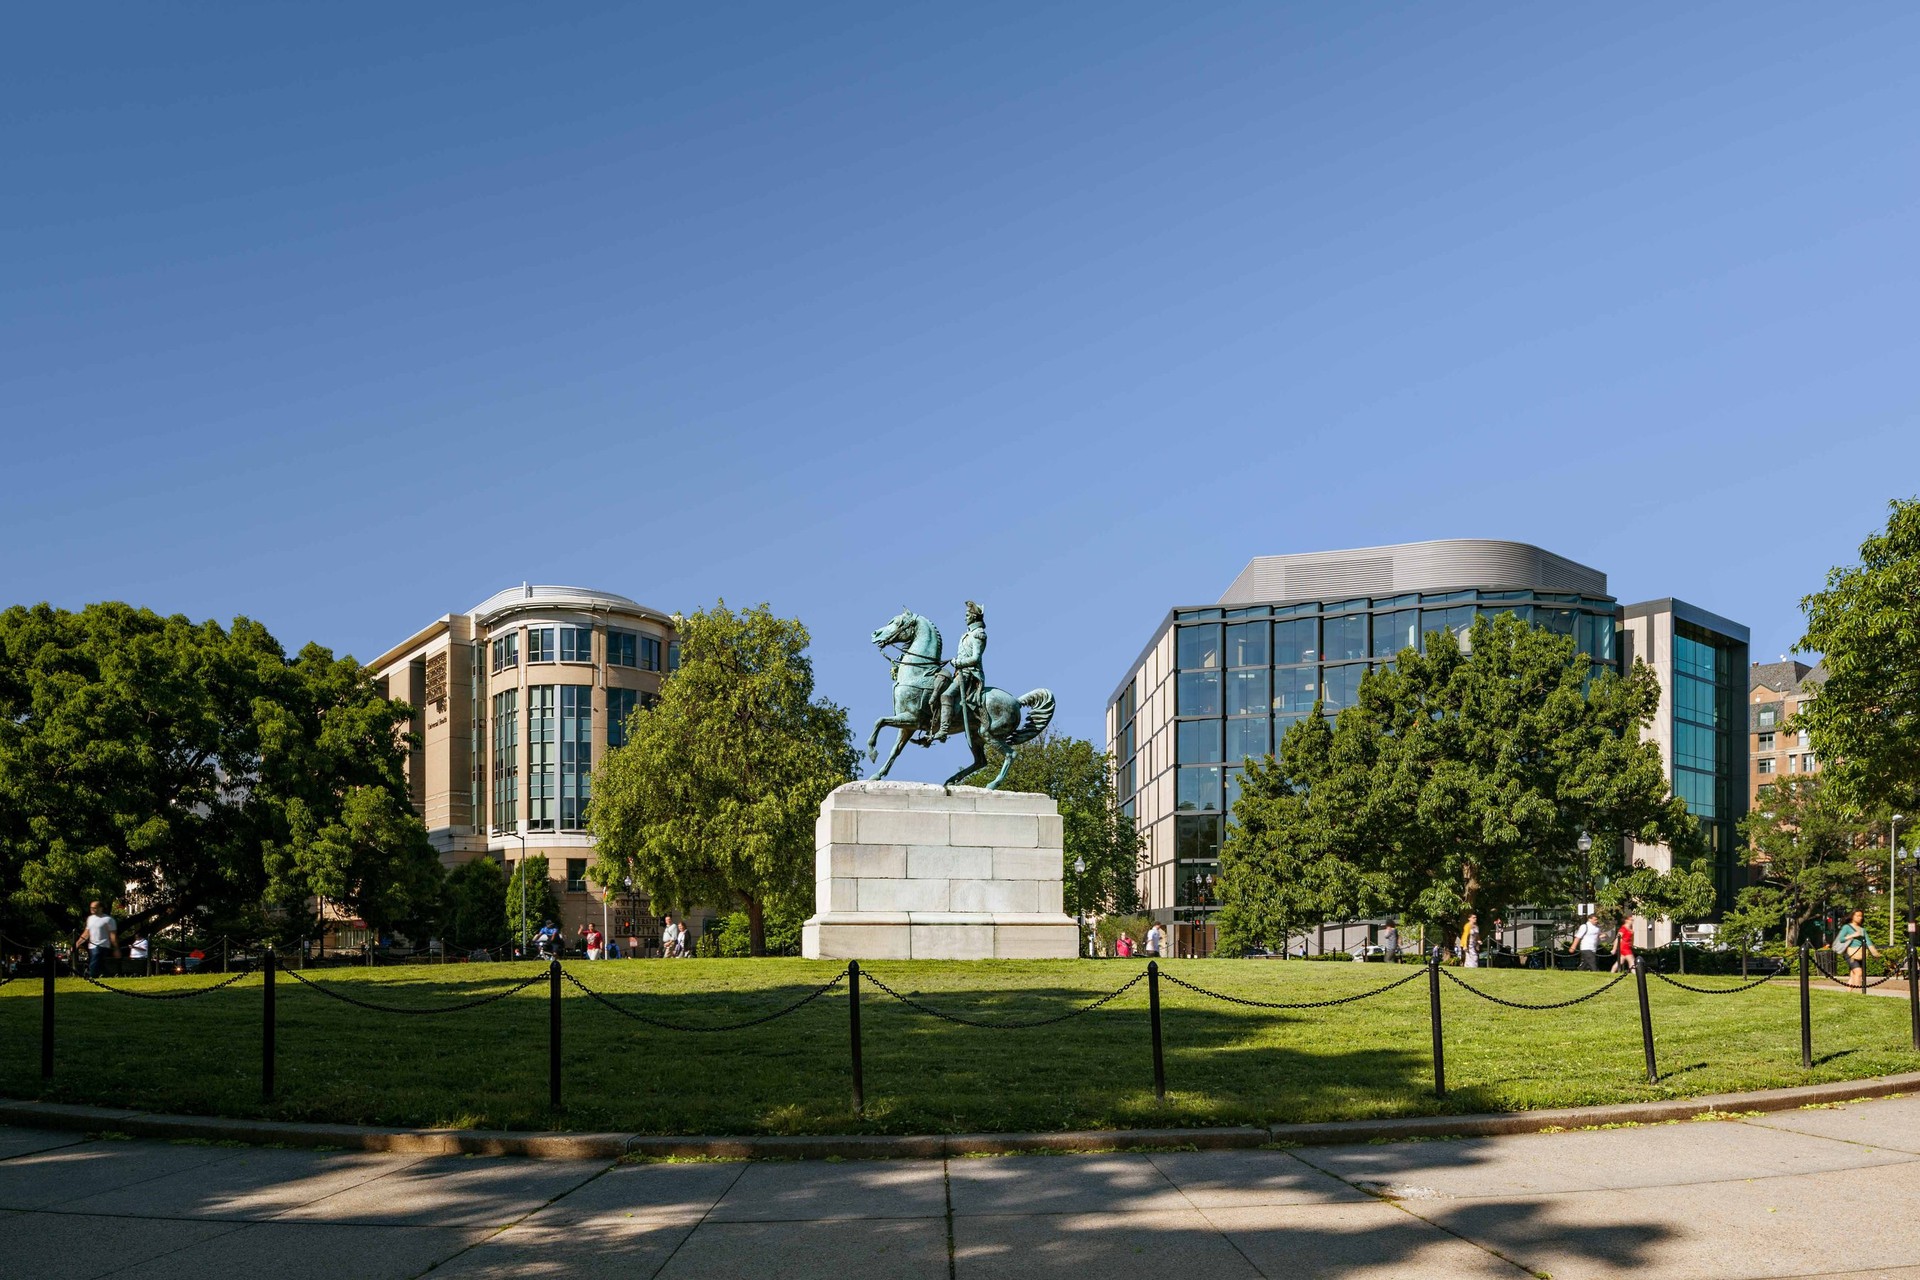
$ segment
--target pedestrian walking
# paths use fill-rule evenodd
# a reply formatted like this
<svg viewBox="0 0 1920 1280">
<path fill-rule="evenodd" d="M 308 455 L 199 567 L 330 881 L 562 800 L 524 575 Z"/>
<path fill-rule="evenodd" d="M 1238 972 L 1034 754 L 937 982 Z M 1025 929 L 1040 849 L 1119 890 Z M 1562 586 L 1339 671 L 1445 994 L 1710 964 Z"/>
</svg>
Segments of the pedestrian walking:
<svg viewBox="0 0 1920 1280">
<path fill-rule="evenodd" d="M 97 979 L 101 976 L 108 960 L 118 958 L 117 924 L 112 916 L 104 913 L 102 902 L 92 901 L 89 905 L 89 914 L 82 933 L 76 941 L 76 950 L 85 948 L 88 963 L 87 976 Z"/>
<path fill-rule="evenodd" d="M 1597 914 L 1590 914 L 1580 927 L 1569 947 L 1570 952 L 1577 949 L 1580 954 L 1579 969 L 1584 972 L 1593 972 L 1597 970 L 1597 949 L 1601 933 Z"/>
<path fill-rule="evenodd" d="M 661 934 L 662 958 L 672 958 L 680 954 L 682 930 L 680 926 L 670 914 L 665 916 Z"/>
<path fill-rule="evenodd" d="M 597 927 L 589 925 L 586 929 L 584 936 L 586 958 L 590 961 L 599 961 L 603 956 L 604 938 Z"/>
<path fill-rule="evenodd" d="M 1123 931 L 1115 943 L 1115 954 L 1117 958 L 1131 958 L 1134 953 L 1134 944 L 1129 932 Z"/>
<path fill-rule="evenodd" d="M 1480 934 L 1477 917 L 1477 913 L 1470 913 L 1464 925 L 1459 938 L 1459 947 L 1463 955 L 1463 962 L 1466 967 L 1479 967 Z"/>
<path fill-rule="evenodd" d="M 1864 925 L 1864 911 L 1854 910 L 1850 920 L 1837 931 L 1834 941 L 1835 954 L 1844 958 L 1850 967 L 1846 985 L 1859 988 L 1864 994 L 1866 987 L 1864 964 L 1867 952 L 1879 959 L 1881 952 L 1872 944 Z"/>
<path fill-rule="evenodd" d="M 1150 957 L 1159 957 L 1162 953 L 1165 937 L 1165 932 L 1156 920 L 1150 927 L 1146 935 L 1144 945 L 1144 954 Z"/>
<path fill-rule="evenodd" d="M 1402 947 L 1395 920 L 1389 919 L 1385 923 L 1379 936 L 1379 944 L 1382 948 L 1384 960 L 1388 963 L 1398 963 L 1401 957 Z"/>
<path fill-rule="evenodd" d="M 1609 972 L 1631 971 L 1635 965 L 1634 946 L 1634 931 L 1631 917 L 1626 917 L 1622 921 L 1617 932 L 1616 949 L 1616 959 Z"/>
</svg>

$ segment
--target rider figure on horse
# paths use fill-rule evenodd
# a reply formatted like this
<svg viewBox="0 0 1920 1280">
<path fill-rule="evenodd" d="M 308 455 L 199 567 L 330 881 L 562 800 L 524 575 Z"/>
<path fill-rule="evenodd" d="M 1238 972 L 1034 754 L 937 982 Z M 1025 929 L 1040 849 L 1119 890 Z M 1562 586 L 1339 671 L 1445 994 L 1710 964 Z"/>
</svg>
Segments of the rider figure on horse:
<svg viewBox="0 0 1920 1280">
<path fill-rule="evenodd" d="M 983 611 L 977 603 L 969 600 L 966 604 L 967 627 L 957 645 L 952 663 L 953 675 L 940 693 L 940 720 L 933 740 L 943 741 L 962 728 L 956 713 L 956 703 L 963 698 L 967 714 L 977 722 L 980 714 L 981 696 L 985 683 L 982 663 L 987 640 Z"/>
</svg>

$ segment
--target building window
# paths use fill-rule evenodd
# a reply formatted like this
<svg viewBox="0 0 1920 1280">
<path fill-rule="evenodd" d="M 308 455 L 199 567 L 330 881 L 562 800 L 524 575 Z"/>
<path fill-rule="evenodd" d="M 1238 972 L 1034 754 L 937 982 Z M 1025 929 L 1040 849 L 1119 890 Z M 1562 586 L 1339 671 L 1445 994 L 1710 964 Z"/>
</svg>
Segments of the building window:
<svg viewBox="0 0 1920 1280">
<path fill-rule="evenodd" d="M 1771 757 L 1765 757 L 1755 760 L 1755 772 L 1762 775 L 1773 775 L 1776 771 L 1776 760 Z"/>
<path fill-rule="evenodd" d="M 1207 764 L 1221 762 L 1221 726 L 1218 720 L 1180 721 L 1177 728 L 1177 764 Z"/>
<path fill-rule="evenodd" d="M 1756 752 L 1771 752 L 1775 750 L 1775 734 L 1771 732 L 1762 732 L 1757 735 Z"/>
<path fill-rule="evenodd" d="M 661 669 L 662 647 L 660 640 L 649 636 L 640 636 L 639 641 L 639 667 L 644 670 L 657 672 Z"/>
<path fill-rule="evenodd" d="M 1374 620 L 1372 652 L 1374 656 L 1392 658 L 1405 648 L 1418 648 L 1418 612 L 1414 610 L 1403 610 L 1377 615 Z"/>
<path fill-rule="evenodd" d="M 1368 615 L 1354 614 L 1341 617 L 1327 619 L 1324 624 L 1324 643 L 1326 660 L 1331 661 L 1361 659 L 1368 656 Z"/>
<path fill-rule="evenodd" d="M 1810 752 L 1801 756 L 1801 764 L 1802 772 L 1809 773 L 1816 771 L 1816 759 L 1814 754 Z"/>
<path fill-rule="evenodd" d="M 1810 746 L 1810 732 L 1804 728 L 1797 731 L 1797 745 L 1804 750 Z"/>
<path fill-rule="evenodd" d="M 1335 711 L 1356 705 L 1360 683 L 1369 669 L 1363 663 L 1325 668 L 1324 710 Z"/>
<path fill-rule="evenodd" d="M 1180 716 L 1207 715 L 1220 715 L 1220 673 L 1216 671 L 1182 672 L 1178 677 L 1176 714 Z"/>
<path fill-rule="evenodd" d="M 612 666 L 633 667 L 638 666 L 638 634 L 631 632 L 610 629 L 607 633 L 607 663 Z"/>
<path fill-rule="evenodd" d="M 1273 648 L 1275 665 L 1290 665 L 1302 663 L 1316 663 L 1319 659 L 1319 623 L 1317 619 L 1301 619 L 1274 624 Z"/>
<path fill-rule="evenodd" d="M 566 891 L 580 893 L 587 891 L 586 875 L 588 860 L 584 858 L 567 858 L 566 863 Z"/>
<path fill-rule="evenodd" d="M 1226 678 L 1226 712 L 1229 716 L 1263 714 L 1270 708 L 1270 670 L 1264 667 L 1254 669 L 1229 671 Z"/>
<path fill-rule="evenodd" d="M 1215 669 L 1221 665 L 1221 627 L 1217 624 L 1181 627 L 1177 632 L 1177 661 L 1179 669 L 1186 671 Z"/>
<path fill-rule="evenodd" d="M 517 690 L 509 690 L 495 695 L 493 701 L 493 831 L 496 835 L 517 831 L 518 807 L 517 785 L 518 779 L 518 739 Z"/>
<path fill-rule="evenodd" d="M 560 830 L 583 830 L 586 826 L 586 809 L 590 797 L 591 737 L 591 686 L 560 686 Z"/>
<path fill-rule="evenodd" d="M 556 688 L 553 684 L 528 687 L 527 728 L 528 760 L 526 797 L 528 830 L 533 831 L 551 831 L 555 829 L 555 718 Z"/>
<path fill-rule="evenodd" d="M 591 628 L 563 627 L 559 629 L 559 656 L 561 662 L 572 662 L 587 663 L 592 661 L 591 636 Z"/>
<path fill-rule="evenodd" d="M 1777 723 L 1777 707 L 1768 706 L 1761 708 L 1758 712 L 1758 727 L 1763 730 L 1775 728 Z"/>
<path fill-rule="evenodd" d="M 517 666 L 519 661 L 518 632 L 514 631 L 496 638 L 492 642 L 492 671 L 496 673 L 506 668 Z"/>
<path fill-rule="evenodd" d="M 667 655 L 667 671 L 676 672 L 681 666 L 681 648 L 678 641 L 669 641 Z"/>
<path fill-rule="evenodd" d="M 1226 759 L 1230 762 L 1237 762 L 1251 757 L 1256 758 L 1265 756 L 1271 751 L 1268 717 L 1262 716 L 1232 719 L 1226 721 Z"/>
<path fill-rule="evenodd" d="M 528 663 L 552 663 L 555 659 L 555 627 L 530 627 L 527 632 L 528 642 Z"/>
<path fill-rule="evenodd" d="M 1222 780 L 1220 766 L 1187 767 L 1177 770 L 1176 809 L 1183 811 L 1220 811 L 1222 804 Z"/>
<path fill-rule="evenodd" d="M 1319 667 L 1276 668 L 1273 705 L 1276 713 L 1303 713 L 1311 710 L 1319 695 L 1318 677 Z"/>
<path fill-rule="evenodd" d="M 636 705 L 636 690 L 609 688 L 607 692 L 608 721 L 607 736 L 609 749 L 625 745 L 627 738 L 627 722 Z"/>
<path fill-rule="evenodd" d="M 1231 667 L 1263 667 L 1268 664 L 1270 623 L 1260 622 L 1230 624 L 1226 629 L 1227 665 Z"/>
</svg>

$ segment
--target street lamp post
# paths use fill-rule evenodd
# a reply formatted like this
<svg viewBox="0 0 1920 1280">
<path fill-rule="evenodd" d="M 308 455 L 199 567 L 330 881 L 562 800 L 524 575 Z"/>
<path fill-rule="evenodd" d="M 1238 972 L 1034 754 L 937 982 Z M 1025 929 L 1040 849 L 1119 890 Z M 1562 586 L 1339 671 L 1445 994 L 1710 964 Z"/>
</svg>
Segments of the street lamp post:
<svg viewBox="0 0 1920 1280">
<path fill-rule="evenodd" d="M 1077 855 L 1073 865 L 1076 876 L 1075 892 L 1077 913 L 1077 930 L 1079 942 L 1079 949 L 1083 958 L 1088 950 L 1086 943 L 1085 901 L 1083 884 L 1081 878 L 1085 875 L 1086 865 L 1083 856 Z"/>
</svg>

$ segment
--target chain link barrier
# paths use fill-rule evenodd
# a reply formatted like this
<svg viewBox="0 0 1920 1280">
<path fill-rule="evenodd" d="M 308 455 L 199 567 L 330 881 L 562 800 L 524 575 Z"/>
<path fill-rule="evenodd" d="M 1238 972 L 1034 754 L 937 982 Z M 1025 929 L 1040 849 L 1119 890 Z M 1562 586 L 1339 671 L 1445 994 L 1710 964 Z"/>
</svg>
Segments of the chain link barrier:
<svg viewBox="0 0 1920 1280">
<path fill-rule="evenodd" d="M 866 969 L 862 969 L 861 976 L 893 999 L 927 1015 L 955 1024 L 979 1029 L 1002 1030 L 1026 1030 L 1055 1025 L 1092 1012 L 1115 1000 L 1145 980 L 1148 975 L 1144 970 L 1123 985 L 1085 1005 L 1056 1016 L 1028 1020 L 995 1022 L 969 1018 L 939 1010 L 913 997 L 897 991 Z M 1169 976 L 1162 970 L 1162 977 Z"/>
<path fill-rule="evenodd" d="M 1275 1010 L 1306 1010 L 1333 1007 L 1358 1002 L 1386 993 L 1424 976 L 1425 966 L 1417 966 L 1405 977 L 1379 987 L 1357 994 L 1315 1001 L 1273 1002 L 1224 994 L 1189 982 L 1163 970 L 1161 976 L 1175 985 L 1213 999 L 1242 1006 Z"/>
<path fill-rule="evenodd" d="M 1888 968 L 1888 972 L 1876 979 L 1867 980 L 1863 962 L 1863 982 L 1858 986 L 1839 977 L 1829 961 L 1821 958 L 1823 954 L 1831 956 L 1831 952 L 1808 951 L 1816 970 L 1829 981 L 1850 990 L 1863 990 L 1878 986 L 1890 981 L 1904 978 L 1904 950 L 1901 962 L 1897 965 L 1884 954 L 1881 958 Z"/>
<path fill-rule="evenodd" d="M 461 1012 L 491 1004 L 514 995 L 546 979 L 548 975 L 544 970 L 505 990 L 450 1005 L 431 1008 L 396 1006 L 362 999 L 342 993 L 305 977 L 297 969 L 279 969 L 279 973 L 318 993 L 346 1004 L 376 1012 L 407 1015 L 432 1016 Z"/>
<path fill-rule="evenodd" d="M 1493 995 L 1469 984 L 1444 967 L 1438 969 L 1441 975 L 1462 988 L 1483 999 L 1495 1004 L 1514 1009 L 1532 1011 L 1543 1011 L 1563 1009 L 1593 999 L 1611 989 L 1632 975 L 1632 971 L 1623 971 L 1605 984 L 1585 994 L 1563 1001 L 1548 1003 L 1534 1003 L 1514 1001 Z"/>
<path fill-rule="evenodd" d="M 766 1024 L 796 1012 L 845 981 L 849 971 L 844 969 L 830 980 L 791 1005 L 771 1013 L 735 1023 L 709 1026 L 698 1026 L 671 1022 L 634 1011 L 617 1003 L 607 995 L 588 987 L 562 966 L 561 973 L 567 982 L 596 1002 L 627 1018 L 664 1030 L 689 1033 L 716 1033 L 738 1031 Z M 863 969 L 863 976 L 870 977 Z"/>
<path fill-rule="evenodd" d="M 1760 987 L 1776 978 L 1791 977 L 1797 966 L 1790 962 L 1774 972 L 1729 988 L 1711 988 L 1696 986 L 1669 976 L 1656 969 L 1649 970 L 1652 976 L 1670 985 L 1693 993 L 1707 995 L 1726 995 L 1742 993 Z"/>
<path fill-rule="evenodd" d="M 83 973 L 74 975 L 91 985 L 114 994 L 137 999 L 159 1001 L 187 999 L 209 994 L 231 986 L 252 974 L 244 970 L 210 986 L 186 990 L 144 992 L 115 987 Z"/>
</svg>

